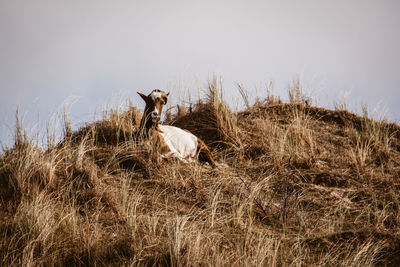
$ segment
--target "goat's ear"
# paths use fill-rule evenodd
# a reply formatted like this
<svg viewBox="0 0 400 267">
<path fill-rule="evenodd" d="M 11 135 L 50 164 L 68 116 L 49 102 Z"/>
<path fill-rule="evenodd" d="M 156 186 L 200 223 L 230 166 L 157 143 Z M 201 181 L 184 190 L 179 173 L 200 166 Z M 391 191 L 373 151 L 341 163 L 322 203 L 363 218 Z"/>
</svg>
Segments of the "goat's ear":
<svg viewBox="0 0 400 267">
<path fill-rule="evenodd" d="M 139 92 L 137 92 L 146 103 L 147 103 L 148 97 L 145 95 Z"/>
<path fill-rule="evenodd" d="M 163 98 L 164 102 L 164 104 L 167 104 L 169 93 L 169 92 L 165 95 L 167 96 Z"/>
</svg>

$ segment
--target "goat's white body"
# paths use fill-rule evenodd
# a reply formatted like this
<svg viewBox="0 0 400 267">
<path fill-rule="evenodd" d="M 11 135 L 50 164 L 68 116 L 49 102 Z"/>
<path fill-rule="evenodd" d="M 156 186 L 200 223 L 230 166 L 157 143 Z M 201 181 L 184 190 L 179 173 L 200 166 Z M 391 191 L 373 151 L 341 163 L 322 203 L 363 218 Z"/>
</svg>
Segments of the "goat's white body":
<svg viewBox="0 0 400 267">
<path fill-rule="evenodd" d="M 177 127 L 165 125 L 159 125 L 159 129 L 161 130 L 160 134 L 163 139 L 170 149 L 170 151 L 162 157 L 176 157 L 184 161 L 191 161 L 195 158 L 197 150 L 198 144 L 198 140 L 196 136 L 189 132 L 183 130 Z"/>
</svg>

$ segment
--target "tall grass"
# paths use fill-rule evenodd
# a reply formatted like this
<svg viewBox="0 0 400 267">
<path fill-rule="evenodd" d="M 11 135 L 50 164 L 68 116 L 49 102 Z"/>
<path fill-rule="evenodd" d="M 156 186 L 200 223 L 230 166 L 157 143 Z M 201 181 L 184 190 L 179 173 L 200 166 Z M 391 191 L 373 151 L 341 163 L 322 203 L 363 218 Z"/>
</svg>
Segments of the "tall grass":
<svg viewBox="0 0 400 267">
<path fill-rule="evenodd" d="M 66 112 L 63 119 L 64 138 L 57 143 L 51 129 L 46 150 L 41 148 L 25 134 L 17 116 L 14 147 L 6 149 L 0 157 L 0 258 L 3 266 L 78 265 L 134 266 L 138 265 L 199 266 L 207 265 L 220 266 L 357 266 L 396 265 L 400 262 L 399 209 L 399 182 L 400 160 L 398 126 L 391 126 L 384 122 L 339 111 L 329 111 L 312 106 L 309 98 L 305 97 L 299 81 L 289 87 L 289 103 L 283 103 L 280 98 L 270 95 L 262 102 L 250 105 L 242 112 L 232 112 L 224 100 L 221 80 L 215 78 L 208 84 L 206 97 L 180 113 L 171 113 L 168 122 L 196 133 L 210 146 L 219 164 L 216 170 L 196 162 L 184 163 L 174 159 L 161 161 L 155 149 L 136 137 L 141 115 L 136 106 L 112 110 L 102 120 L 90 123 L 73 132 Z M 338 116 L 349 116 L 338 121 Z M 246 100 L 244 87 L 242 97 Z"/>
</svg>

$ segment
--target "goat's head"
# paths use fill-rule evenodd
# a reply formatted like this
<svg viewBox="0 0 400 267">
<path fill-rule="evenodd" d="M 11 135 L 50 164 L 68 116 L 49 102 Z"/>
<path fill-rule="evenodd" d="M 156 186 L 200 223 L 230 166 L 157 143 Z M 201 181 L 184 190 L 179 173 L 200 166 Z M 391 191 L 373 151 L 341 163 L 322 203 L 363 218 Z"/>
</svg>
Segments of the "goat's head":
<svg viewBox="0 0 400 267">
<path fill-rule="evenodd" d="M 157 89 L 155 89 L 147 96 L 139 92 L 137 92 L 145 102 L 146 104 L 143 116 L 147 121 L 151 121 L 153 125 L 158 123 L 161 117 L 162 110 L 164 105 L 167 103 L 168 99 L 169 93 L 165 93 L 164 91 Z"/>
</svg>

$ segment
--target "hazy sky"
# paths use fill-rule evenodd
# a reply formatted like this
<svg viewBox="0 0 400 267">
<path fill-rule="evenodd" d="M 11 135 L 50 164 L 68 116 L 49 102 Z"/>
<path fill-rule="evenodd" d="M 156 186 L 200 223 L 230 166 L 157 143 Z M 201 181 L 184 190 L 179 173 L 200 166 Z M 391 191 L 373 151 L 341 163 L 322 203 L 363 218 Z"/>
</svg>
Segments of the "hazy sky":
<svg viewBox="0 0 400 267">
<path fill-rule="evenodd" d="M 391 121 L 400 121 L 400 0 L 371 0 L 235 1 L 183 1 L 63 0 L 0 0 L 0 137 L 4 144 L 10 137 L 10 129 L 14 124 L 14 112 L 18 104 L 28 127 L 34 127 L 38 120 L 46 121 L 57 111 L 62 110 L 63 102 L 74 102 L 68 107 L 75 127 L 90 119 L 92 113 L 113 102 L 123 102 L 124 97 L 130 97 L 143 109 L 143 104 L 136 94 L 138 90 L 148 94 L 153 88 L 168 89 L 175 98 L 183 96 L 197 98 L 196 77 L 203 86 L 214 73 L 223 76 L 229 102 L 237 97 L 236 82 L 242 82 L 252 95 L 265 95 L 265 84 L 273 81 L 275 94 L 287 96 L 287 83 L 299 75 L 312 96 L 322 105 L 332 107 L 343 95 L 347 95 L 350 107 L 359 107 L 363 104 L 388 110 L 387 115 Z M 36 127 L 44 128 L 45 124 Z"/>
</svg>

